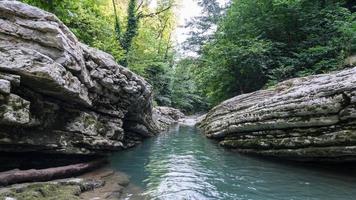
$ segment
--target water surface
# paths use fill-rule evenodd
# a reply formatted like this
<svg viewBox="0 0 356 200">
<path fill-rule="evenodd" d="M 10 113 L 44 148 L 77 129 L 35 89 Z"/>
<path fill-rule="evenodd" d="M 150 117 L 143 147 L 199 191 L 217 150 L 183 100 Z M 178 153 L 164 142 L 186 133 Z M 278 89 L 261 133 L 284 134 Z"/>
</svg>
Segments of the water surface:
<svg viewBox="0 0 356 200">
<path fill-rule="evenodd" d="M 143 188 L 145 195 L 151 199 L 174 200 L 246 200 L 356 200 L 356 174 L 349 171 L 351 167 L 336 171 L 325 170 L 319 167 L 305 166 L 294 163 L 286 163 L 244 156 L 218 146 L 214 141 L 206 139 L 196 128 L 187 126 L 176 126 L 162 135 L 147 140 L 142 144 L 132 149 L 115 154 L 112 158 L 112 167 L 129 175 L 133 183 Z"/>
</svg>

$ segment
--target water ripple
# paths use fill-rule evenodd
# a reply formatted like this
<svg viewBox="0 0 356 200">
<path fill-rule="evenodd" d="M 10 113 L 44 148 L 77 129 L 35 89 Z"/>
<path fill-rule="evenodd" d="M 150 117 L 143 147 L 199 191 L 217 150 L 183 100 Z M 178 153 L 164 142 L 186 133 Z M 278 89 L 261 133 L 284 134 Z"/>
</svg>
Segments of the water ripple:
<svg viewBox="0 0 356 200">
<path fill-rule="evenodd" d="M 352 200 L 356 195 L 356 177 L 330 173 L 324 171 L 300 167 L 242 156 L 221 148 L 213 141 L 205 139 L 195 128 L 177 126 L 169 132 L 158 137 L 150 139 L 142 145 L 134 149 L 116 154 L 112 159 L 113 167 L 129 174 L 134 182 L 145 189 L 144 193 L 152 199 L 167 200 L 214 200 L 218 199 L 225 200 L 328 200 Z"/>
</svg>

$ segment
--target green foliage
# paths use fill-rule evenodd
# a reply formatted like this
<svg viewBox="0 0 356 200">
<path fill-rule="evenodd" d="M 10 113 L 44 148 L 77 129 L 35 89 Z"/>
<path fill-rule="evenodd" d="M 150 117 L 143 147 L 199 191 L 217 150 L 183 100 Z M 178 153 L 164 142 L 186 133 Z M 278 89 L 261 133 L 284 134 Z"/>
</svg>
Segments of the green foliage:
<svg viewBox="0 0 356 200">
<path fill-rule="evenodd" d="M 114 10 L 115 20 L 115 29 L 117 41 L 125 51 L 125 55 L 121 61 L 120 59 L 120 64 L 126 67 L 128 66 L 127 56 L 131 48 L 134 37 L 136 37 L 138 33 L 138 27 L 140 19 L 140 15 L 137 12 L 137 0 L 129 0 L 127 12 L 127 23 L 126 30 L 124 33 L 123 31 L 120 24 L 119 18 L 117 13 L 116 4 L 115 0 L 112 0 Z"/>
<path fill-rule="evenodd" d="M 195 60 L 190 58 L 186 58 L 181 60 L 175 65 L 173 78 L 172 83 L 172 93 L 171 97 L 172 101 L 172 106 L 181 110 L 186 113 L 190 114 L 207 110 L 209 106 L 206 101 L 202 96 L 201 91 L 199 91 L 197 86 L 195 77 L 193 71 L 195 67 Z"/>
<path fill-rule="evenodd" d="M 82 42 L 100 49 L 112 54 L 116 60 L 147 79 L 154 86 L 155 100 L 156 104 L 177 107 L 188 113 L 199 111 L 208 108 L 207 101 L 213 105 L 233 96 L 254 91 L 293 77 L 322 73 L 342 69 L 346 57 L 356 54 L 356 26 L 355 1 L 351 0 L 233 0 L 227 9 L 221 7 L 217 0 L 199 0 L 198 4 L 203 7 L 203 15 L 196 18 L 187 26 L 192 29 L 191 36 L 186 43 L 185 50 L 190 50 L 198 54 L 198 58 L 187 58 L 176 62 L 172 39 L 172 34 L 176 26 L 174 13 L 172 8 L 173 0 L 158 0 L 158 7 L 153 9 L 143 2 L 135 0 L 21 0 L 32 5 L 39 7 L 55 14 L 65 23 Z"/>
<path fill-rule="evenodd" d="M 219 4 L 218 0 L 198 0 L 197 2 L 199 6 L 200 6 L 202 10 L 202 14 L 193 18 L 186 26 L 190 31 L 188 39 L 185 41 L 183 46 L 184 50 L 189 51 L 195 52 L 200 54 L 202 46 L 207 42 L 213 38 L 213 33 L 212 31 L 220 19 L 223 14 L 224 8 Z"/>
<path fill-rule="evenodd" d="M 195 71 L 198 81 L 198 86 L 203 89 L 212 104 L 218 103 L 225 99 L 236 95 L 254 91 L 262 88 L 293 77 L 322 73 L 343 68 L 345 58 L 351 55 L 355 48 L 355 16 L 345 7 L 344 1 L 328 0 L 234 0 L 224 17 L 219 24 L 213 39 L 203 47 L 202 55 L 198 57 L 200 61 Z"/>
<path fill-rule="evenodd" d="M 157 105 L 172 106 L 173 80 L 173 66 L 174 52 L 172 48 L 172 33 L 175 27 L 175 16 L 171 8 L 173 0 L 159 0 L 157 9 L 150 9 L 146 4 L 136 0 L 82 0 L 78 1 L 66 0 L 22 0 L 25 2 L 44 9 L 57 15 L 71 30 L 81 41 L 87 44 L 98 48 L 112 54 L 116 59 L 119 62 L 145 78 L 154 88 L 154 100 Z"/>
<path fill-rule="evenodd" d="M 115 20 L 115 29 L 117 41 L 124 50 L 126 55 L 120 60 L 120 64 L 127 67 L 129 63 L 129 55 L 132 50 L 133 43 L 135 38 L 139 35 L 140 22 L 146 18 L 157 18 L 154 20 L 160 20 L 164 17 L 172 13 L 171 10 L 171 5 L 173 1 L 169 0 L 170 1 L 164 0 L 158 1 L 160 5 L 164 5 L 167 6 L 163 8 L 159 6 L 157 11 L 153 12 L 146 6 L 144 6 L 145 1 L 141 1 L 139 5 L 137 0 L 128 0 L 127 14 L 126 19 L 126 28 L 124 32 L 120 24 L 121 23 L 118 16 L 116 6 L 116 1 L 112 0 L 114 10 Z M 166 31 L 165 28 L 167 28 L 166 26 L 162 29 L 157 38 L 159 38 L 161 43 L 163 37 L 162 32 Z M 172 27 L 167 27 L 169 28 L 166 30 L 173 31 Z M 168 20 L 172 21 L 172 16 Z M 165 25 L 169 22 L 165 21 Z M 170 40 L 167 42 L 171 42 Z"/>
<path fill-rule="evenodd" d="M 170 66 L 167 66 L 167 63 L 161 62 L 152 62 L 148 64 L 148 65 L 145 69 L 145 76 L 147 81 L 152 84 L 154 92 L 154 99 L 157 105 L 164 106 L 171 106 L 172 102 L 171 101 L 171 95 L 172 91 L 171 84 L 171 77 L 168 70 Z"/>
<path fill-rule="evenodd" d="M 127 29 L 122 39 L 122 43 L 121 44 L 124 49 L 128 51 L 130 48 L 131 47 L 133 38 L 137 35 L 139 19 L 139 16 L 137 16 L 136 11 L 136 0 L 130 0 L 129 3 L 128 10 L 127 25 Z"/>
<path fill-rule="evenodd" d="M 121 46 L 115 42 L 115 33 L 112 15 L 107 14 L 107 6 L 110 0 L 83 0 L 79 1 L 67 0 L 21 0 L 24 2 L 43 9 L 53 13 L 70 28 L 73 33 L 77 36 L 80 41 L 91 46 L 98 48 L 111 54 L 119 61 L 123 56 L 124 52 Z"/>
<path fill-rule="evenodd" d="M 171 8 L 173 1 L 169 0 L 164 0 L 158 1 L 158 6 L 155 11 L 150 9 L 142 3 L 137 4 L 137 0 L 129 0 L 127 6 L 127 16 L 125 17 L 126 25 L 125 29 L 122 28 L 121 23 L 117 14 L 115 14 L 116 18 L 116 30 L 117 40 L 125 51 L 125 54 L 120 63 L 125 66 L 129 66 L 133 71 L 145 77 L 146 80 L 153 86 L 154 92 L 154 100 L 156 105 L 165 106 L 172 106 L 172 75 L 171 71 L 173 64 L 173 59 L 172 40 L 171 35 L 175 27 L 175 17 Z M 115 1 L 113 1 L 115 11 Z"/>
</svg>

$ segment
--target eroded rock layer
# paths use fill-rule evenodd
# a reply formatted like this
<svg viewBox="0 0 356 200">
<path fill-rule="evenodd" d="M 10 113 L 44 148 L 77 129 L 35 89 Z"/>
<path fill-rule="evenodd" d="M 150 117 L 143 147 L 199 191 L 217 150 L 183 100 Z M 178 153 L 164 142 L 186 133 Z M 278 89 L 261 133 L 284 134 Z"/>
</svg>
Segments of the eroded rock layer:
<svg viewBox="0 0 356 200">
<path fill-rule="evenodd" d="M 153 110 L 153 116 L 161 128 L 161 130 L 163 130 L 167 129 L 171 126 L 177 123 L 186 116 L 179 110 L 171 107 L 166 107 L 160 106 L 162 107 L 155 107 Z"/>
<path fill-rule="evenodd" d="M 22 152 L 37 151 L 51 153 L 76 154 L 102 154 L 130 146 L 139 138 L 151 136 L 158 130 L 156 123 L 152 119 L 151 86 L 140 77 L 117 64 L 112 56 L 108 54 L 80 43 L 65 25 L 53 15 L 37 8 L 15 1 L 1 0 L 0 6 L 0 151 L 7 152 Z"/>
<path fill-rule="evenodd" d="M 223 146 L 236 149 L 240 152 L 268 156 L 278 157 L 295 160 L 310 161 L 356 161 L 356 67 L 346 70 L 329 74 L 297 78 L 283 82 L 268 90 L 261 90 L 253 93 L 241 95 L 228 100 L 212 109 L 200 123 L 202 130 L 208 137 L 218 139 Z"/>
</svg>

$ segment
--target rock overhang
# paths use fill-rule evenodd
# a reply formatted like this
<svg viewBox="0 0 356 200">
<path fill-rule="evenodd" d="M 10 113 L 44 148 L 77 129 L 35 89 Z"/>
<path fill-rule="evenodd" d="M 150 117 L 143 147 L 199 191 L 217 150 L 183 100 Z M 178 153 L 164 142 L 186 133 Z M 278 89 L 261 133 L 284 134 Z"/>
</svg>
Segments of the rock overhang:
<svg viewBox="0 0 356 200">
<path fill-rule="evenodd" d="M 2 0 L 0 4 L 0 125 L 0 151 L 11 152 L 27 152 L 34 151 L 64 154 L 81 154 L 85 155 L 106 154 L 129 146 L 130 140 L 154 135 L 158 130 L 158 126 L 152 118 L 152 88 L 144 79 L 125 68 L 117 64 L 111 55 L 83 44 L 70 31 L 57 17 L 50 13 L 17 1 Z M 141 137 L 142 131 L 133 132 L 130 127 L 142 126 L 145 131 Z M 126 126 L 129 130 L 124 130 Z"/>
</svg>

